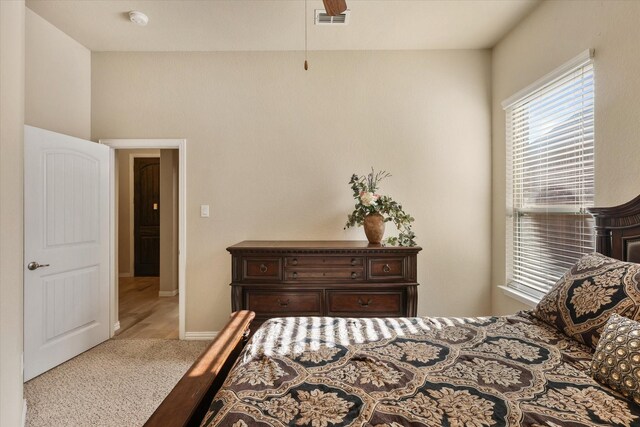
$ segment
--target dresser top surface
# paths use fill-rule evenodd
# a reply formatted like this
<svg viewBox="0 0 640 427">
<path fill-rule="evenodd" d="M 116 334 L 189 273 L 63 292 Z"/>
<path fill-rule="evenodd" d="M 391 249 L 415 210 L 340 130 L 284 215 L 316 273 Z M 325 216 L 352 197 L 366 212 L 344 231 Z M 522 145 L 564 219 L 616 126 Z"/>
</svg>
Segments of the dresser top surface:
<svg viewBox="0 0 640 427">
<path fill-rule="evenodd" d="M 367 241 L 345 240 L 290 240 L 286 241 L 272 240 L 246 240 L 229 247 L 227 251 L 256 250 L 309 250 L 336 250 L 381 251 L 403 251 L 418 252 L 422 249 L 418 246 L 410 247 L 387 246 L 371 244 Z"/>
</svg>

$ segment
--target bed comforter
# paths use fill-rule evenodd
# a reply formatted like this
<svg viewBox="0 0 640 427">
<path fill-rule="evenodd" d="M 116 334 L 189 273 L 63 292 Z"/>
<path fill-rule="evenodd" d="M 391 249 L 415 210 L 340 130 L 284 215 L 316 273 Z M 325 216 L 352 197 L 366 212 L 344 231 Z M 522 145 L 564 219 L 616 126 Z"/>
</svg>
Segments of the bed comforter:
<svg viewBox="0 0 640 427">
<path fill-rule="evenodd" d="M 525 311 L 514 316 L 475 318 L 432 318 L 358 319 L 318 317 L 282 318 L 269 320 L 259 329 L 245 348 L 222 388 L 214 399 L 202 425 L 239 427 L 252 426 L 473 426 L 640 426 L 640 408 L 612 390 L 595 382 L 587 373 L 592 350 L 543 323 Z"/>
</svg>

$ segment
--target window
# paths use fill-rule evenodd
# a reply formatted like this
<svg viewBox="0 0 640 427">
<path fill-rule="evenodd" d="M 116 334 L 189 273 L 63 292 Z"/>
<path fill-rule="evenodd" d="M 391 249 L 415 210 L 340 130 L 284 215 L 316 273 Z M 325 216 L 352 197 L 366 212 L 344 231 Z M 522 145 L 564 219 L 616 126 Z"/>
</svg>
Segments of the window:
<svg viewBox="0 0 640 427">
<path fill-rule="evenodd" d="M 592 217 L 584 210 L 594 204 L 594 74 L 591 51 L 587 51 L 564 66 L 505 101 L 507 150 L 507 201 L 508 209 L 507 232 L 507 249 L 508 287 L 539 300 L 574 262 L 584 254 L 595 251 Z"/>
</svg>

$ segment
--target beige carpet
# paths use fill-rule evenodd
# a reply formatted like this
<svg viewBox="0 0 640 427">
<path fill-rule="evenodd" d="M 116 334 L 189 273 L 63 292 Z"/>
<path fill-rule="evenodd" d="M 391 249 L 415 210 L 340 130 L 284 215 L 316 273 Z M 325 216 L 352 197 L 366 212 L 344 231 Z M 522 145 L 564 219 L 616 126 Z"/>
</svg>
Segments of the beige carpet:
<svg viewBox="0 0 640 427">
<path fill-rule="evenodd" d="M 119 339 L 108 341 L 47 372 L 25 384 L 24 392 L 28 407 L 27 427 L 87 426 L 130 427 L 142 426 L 172 388 L 209 343 L 204 341 L 187 341 L 152 339 Z"/>
</svg>

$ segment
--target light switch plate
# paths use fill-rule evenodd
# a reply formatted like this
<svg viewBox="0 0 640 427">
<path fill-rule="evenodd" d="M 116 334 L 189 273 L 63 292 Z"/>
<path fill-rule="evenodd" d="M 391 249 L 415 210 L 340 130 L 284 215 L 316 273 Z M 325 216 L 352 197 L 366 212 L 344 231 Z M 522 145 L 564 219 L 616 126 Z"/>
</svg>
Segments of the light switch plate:
<svg viewBox="0 0 640 427">
<path fill-rule="evenodd" d="M 203 218 L 208 218 L 209 216 L 209 205 L 200 205 L 200 216 Z"/>
</svg>

